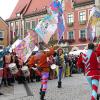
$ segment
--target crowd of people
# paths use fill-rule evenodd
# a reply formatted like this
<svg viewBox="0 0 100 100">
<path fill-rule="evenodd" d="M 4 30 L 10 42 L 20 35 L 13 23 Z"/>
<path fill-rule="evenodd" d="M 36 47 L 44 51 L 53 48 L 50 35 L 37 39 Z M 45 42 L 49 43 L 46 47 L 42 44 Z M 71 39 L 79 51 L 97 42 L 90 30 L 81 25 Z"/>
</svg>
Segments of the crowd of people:
<svg viewBox="0 0 100 100">
<path fill-rule="evenodd" d="M 71 74 L 76 73 L 82 73 L 80 72 L 84 71 L 84 73 L 88 73 L 86 71 L 87 65 L 83 60 L 83 53 L 77 56 L 76 55 L 72 55 L 66 54 L 64 50 L 61 47 L 56 50 L 52 47 L 47 50 L 48 51 L 42 50 L 40 50 L 36 52 L 33 52 L 32 54 L 27 61 L 27 62 L 24 63 L 21 58 L 18 57 L 15 52 L 12 51 L 11 53 L 9 52 L 6 53 L 3 58 L 4 63 L 3 64 L 3 69 L 2 86 L 10 86 L 14 85 L 15 82 L 19 82 L 17 83 L 20 84 L 27 82 L 40 82 L 41 80 L 40 95 L 40 100 L 44 100 L 44 97 L 47 90 L 47 84 L 48 80 L 58 79 L 57 83 L 57 87 L 60 88 L 62 87 L 62 78 L 65 77 L 70 77 L 74 76 Z M 15 67 L 19 70 L 15 73 L 13 75 L 9 67 L 9 63 L 10 64 L 13 63 L 17 65 Z M 22 69 L 24 65 L 25 66 L 29 67 L 28 68 L 29 73 L 26 77 L 24 74 Z M 92 49 L 94 50 L 94 44 L 91 44 L 88 47 L 88 49 Z M 93 94 L 91 100 L 95 100 L 94 98 L 98 97 L 96 92 L 95 97 Z M 99 49 L 95 51 L 98 52 L 96 56 L 100 56 L 99 47 Z M 51 67 L 54 63 L 56 66 L 56 68 L 52 69 Z M 91 50 L 87 52 L 89 52 L 89 58 L 91 56 L 90 53 L 92 53 Z M 94 78 L 97 82 L 96 83 L 100 80 L 94 77 L 93 80 Z M 93 89 L 94 84 L 91 83 Z M 93 59 L 92 63 L 94 61 L 94 57 Z M 90 80 L 90 78 L 86 78 L 89 80 Z M 88 54 L 86 55 L 84 55 L 85 56 L 87 56 Z M 94 70 L 95 68 L 93 67 L 93 68 Z M 87 58 L 89 59 L 88 56 Z M 96 63 L 95 66 L 97 63 L 96 61 Z M 92 45 L 92 47 L 90 46 Z M 93 74 L 92 72 L 91 74 Z M 97 91 L 97 89 L 95 90 Z"/>
</svg>

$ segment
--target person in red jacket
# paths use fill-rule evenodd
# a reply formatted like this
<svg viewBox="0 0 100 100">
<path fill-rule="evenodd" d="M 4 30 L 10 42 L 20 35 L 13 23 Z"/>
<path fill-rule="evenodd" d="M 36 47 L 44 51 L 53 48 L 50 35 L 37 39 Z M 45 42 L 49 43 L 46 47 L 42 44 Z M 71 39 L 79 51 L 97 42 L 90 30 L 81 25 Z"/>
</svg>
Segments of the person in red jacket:
<svg viewBox="0 0 100 100">
<path fill-rule="evenodd" d="M 41 51 L 32 56 L 28 63 L 28 64 L 30 67 L 37 66 L 37 69 L 34 68 L 36 73 L 40 75 L 41 77 L 41 82 L 40 95 L 40 100 L 45 100 L 44 97 L 47 89 L 47 85 L 49 74 L 49 69 L 50 71 L 49 65 L 47 59 L 47 57 L 49 57 L 54 54 L 54 49 L 52 48 L 48 49 L 51 51 L 46 52 L 48 51 L 44 52 L 46 51 Z M 38 71 L 39 69 L 40 71 L 41 72 Z"/>
<path fill-rule="evenodd" d="M 86 78 L 91 87 L 92 91 L 91 100 L 99 100 L 98 96 L 97 95 L 99 82 L 100 74 L 99 63 L 97 59 L 98 56 L 100 56 L 100 50 L 96 49 L 95 51 L 95 47 L 93 43 L 89 43 L 88 46 L 88 51 L 87 49 L 86 53 L 82 53 L 79 58 L 77 62 L 78 69 L 79 68 L 83 68 L 81 69 L 85 70 L 85 72 Z"/>
</svg>

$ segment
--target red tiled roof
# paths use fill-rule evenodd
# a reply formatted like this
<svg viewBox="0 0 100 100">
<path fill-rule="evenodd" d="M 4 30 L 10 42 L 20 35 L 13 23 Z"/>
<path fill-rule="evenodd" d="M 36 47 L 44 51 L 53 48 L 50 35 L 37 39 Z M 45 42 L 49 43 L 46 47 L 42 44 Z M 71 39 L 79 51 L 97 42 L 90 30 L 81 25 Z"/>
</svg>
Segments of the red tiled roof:
<svg viewBox="0 0 100 100">
<path fill-rule="evenodd" d="M 41 10 L 48 6 L 49 6 L 50 2 L 51 1 L 53 0 L 32 0 L 32 1 L 26 13 L 27 14 L 25 15 L 30 14 L 37 9 L 37 11 Z"/>
<path fill-rule="evenodd" d="M 22 11 L 23 8 L 28 4 L 30 0 L 19 0 L 17 4 L 10 17 L 10 19 L 16 18 L 16 14 Z"/>
<path fill-rule="evenodd" d="M 16 6 L 9 19 L 15 19 L 16 18 L 16 14 L 19 13 L 23 13 L 24 15 L 31 14 L 37 9 L 37 11 L 41 10 L 48 6 L 49 6 L 49 5 L 52 0 L 19 0 Z"/>
<path fill-rule="evenodd" d="M 92 0 L 72 0 L 76 3 L 82 3 L 90 1 L 94 1 Z"/>
</svg>

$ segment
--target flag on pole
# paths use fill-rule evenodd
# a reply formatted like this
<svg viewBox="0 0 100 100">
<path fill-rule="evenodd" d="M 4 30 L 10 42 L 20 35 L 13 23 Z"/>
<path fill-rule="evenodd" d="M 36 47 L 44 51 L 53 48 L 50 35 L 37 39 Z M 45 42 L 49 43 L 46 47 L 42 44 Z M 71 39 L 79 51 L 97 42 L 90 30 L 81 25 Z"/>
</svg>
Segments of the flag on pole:
<svg viewBox="0 0 100 100">
<path fill-rule="evenodd" d="M 63 17 L 61 16 L 63 16 L 62 3 L 60 1 L 56 0 L 55 0 L 51 3 L 50 7 L 51 9 L 54 13 L 52 14 L 58 13 L 58 21 L 57 26 L 58 36 L 59 42 L 62 37 L 64 32 L 64 28 Z"/>
<path fill-rule="evenodd" d="M 93 41 L 96 36 L 96 31 L 95 27 L 96 25 L 100 20 L 100 10 L 96 9 L 98 8 L 93 7 L 91 10 L 90 16 L 87 24 L 87 31 L 88 39 L 92 41 Z"/>
<path fill-rule="evenodd" d="M 45 17 L 41 19 L 41 20 L 38 24 L 35 29 L 36 32 L 40 37 L 46 44 L 48 43 L 51 37 L 55 32 L 57 28 L 57 23 L 56 16 L 54 15 L 46 15 Z"/>
<path fill-rule="evenodd" d="M 58 39 L 60 40 L 62 38 L 64 31 L 64 25 L 62 15 L 60 15 L 62 16 L 58 15 L 58 21 L 57 25 L 58 31 Z"/>
</svg>

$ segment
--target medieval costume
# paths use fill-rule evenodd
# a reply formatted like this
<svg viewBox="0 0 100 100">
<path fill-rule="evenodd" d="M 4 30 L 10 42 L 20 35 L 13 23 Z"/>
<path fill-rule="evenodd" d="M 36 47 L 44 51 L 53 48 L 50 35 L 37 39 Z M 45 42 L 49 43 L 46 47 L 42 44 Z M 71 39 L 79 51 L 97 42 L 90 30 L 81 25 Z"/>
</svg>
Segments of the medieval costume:
<svg viewBox="0 0 100 100">
<path fill-rule="evenodd" d="M 4 57 L 3 71 L 3 81 L 5 86 L 9 85 L 10 87 L 11 85 L 12 75 L 10 71 L 9 67 L 8 67 L 11 62 L 11 54 L 8 52 Z"/>
<path fill-rule="evenodd" d="M 100 49 L 98 52 L 94 50 L 94 45 L 95 44 L 91 43 L 89 44 L 88 45 L 88 49 L 86 53 L 82 53 L 79 58 L 77 62 L 77 64 L 78 68 L 82 68 L 85 72 L 86 78 L 90 85 L 92 90 L 91 100 L 97 100 L 97 96 L 99 81 L 100 75 L 100 71 L 99 66 L 100 68 L 98 61 L 97 60 L 97 56 L 100 56 Z"/>
<path fill-rule="evenodd" d="M 36 66 L 38 68 L 34 71 L 37 71 L 35 72 L 41 76 L 41 82 L 40 95 L 40 99 L 43 100 L 44 100 L 44 97 L 47 89 L 47 85 L 49 74 L 49 68 L 50 70 L 49 65 L 47 61 L 47 57 L 48 57 L 54 54 L 54 49 L 52 48 L 51 47 L 50 51 L 47 52 L 41 51 L 35 54 L 32 58 L 31 60 L 30 58 L 30 61 L 28 63 L 29 66 L 34 66 L 32 67 Z"/>
</svg>

